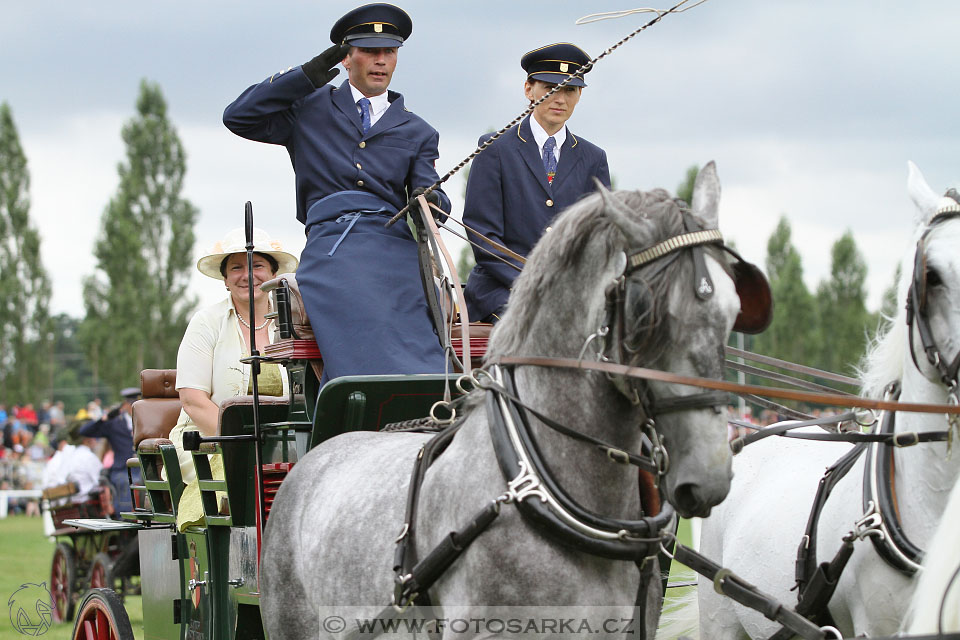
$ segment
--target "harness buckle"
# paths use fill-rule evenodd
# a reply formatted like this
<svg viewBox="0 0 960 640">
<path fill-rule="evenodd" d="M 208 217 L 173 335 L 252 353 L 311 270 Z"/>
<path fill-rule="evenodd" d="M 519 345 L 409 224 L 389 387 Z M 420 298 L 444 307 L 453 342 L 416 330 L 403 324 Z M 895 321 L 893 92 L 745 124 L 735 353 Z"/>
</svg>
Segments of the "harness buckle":
<svg viewBox="0 0 960 640">
<path fill-rule="evenodd" d="M 954 431 L 960 433 L 960 414 L 946 414 L 946 419 L 949 426 L 947 442 L 948 446 L 948 458 L 952 453 L 952 446 Z M 956 381 L 948 387 L 947 404 L 952 406 L 956 406 L 960 405 L 960 391 Z"/>
<path fill-rule="evenodd" d="M 919 436 L 917 432 L 905 432 L 903 433 L 894 433 L 893 435 L 892 442 L 893 446 L 900 447 L 907 447 L 915 445 L 919 443 Z"/>
<path fill-rule="evenodd" d="M 655 427 L 654 419 L 648 418 L 643 425 L 644 432 L 650 440 L 651 446 L 650 457 L 656 469 L 654 476 L 654 487 L 659 489 L 659 481 L 661 477 L 665 476 L 669 469 L 670 464 L 669 455 L 658 434 Z"/>
<path fill-rule="evenodd" d="M 856 521 L 853 530 L 849 533 L 856 539 L 863 540 L 870 536 L 876 536 L 882 541 L 886 537 L 882 529 L 883 523 L 883 519 L 876 505 L 873 501 L 869 501 L 867 510 L 860 520 Z"/>
<path fill-rule="evenodd" d="M 614 462 L 621 464 L 629 464 L 630 462 L 629 454 L 622 450 L 611 448 L 607 448 L 606 451 L 608 458 Z"/>
<path fill-rule="evenodd" d="M 408 574 L 402 575 L 397 575 L 394 593 L 390 605 L 398 614 L 404 613 L 412 604 L 420 593 L 410 591 L 408 587 L 413 578 L 412 574 Z"/>
</svg>

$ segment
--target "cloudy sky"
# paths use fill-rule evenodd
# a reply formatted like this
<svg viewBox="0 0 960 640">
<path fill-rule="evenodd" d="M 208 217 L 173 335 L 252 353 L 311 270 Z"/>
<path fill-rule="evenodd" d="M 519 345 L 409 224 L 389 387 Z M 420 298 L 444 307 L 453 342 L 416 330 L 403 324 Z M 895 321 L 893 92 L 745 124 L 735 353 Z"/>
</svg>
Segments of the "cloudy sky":
<svg viewBox="0 0 960 640">
<path fill-rule="evenodd" d="M 870 305 L 877 306 L 914 225 L 914 211 L 906 193 L 907 159 L 916 162 L 935 191 L 959 185 L 957 117 L 960 4 L 954 0 L 891 2 L 883 0 L 712 0 L 686 13 L 669 16 L 601 61 L 587 77 L 588 85 L 569 129 L 606 149 L 618 188 L 677 188 L 689 166 L 716 160 L 723 188 L 720 227 L 748 258 L 763 264 L 767 239 L 782 214 L 790 219 L 811 288 L 829 272 L 829 247 L 846 230 L 852 230 L 869 266 Z M 279 70 L 304 62 L 329 45 L 329 26 L 357 0 L 223 0 L 143 2 L 100 0 L 84 3 L 0 0 L 0 100 L 10 104 L 29 163 L 33 220 L 43 236 L 43 259 L 53 278 L 53 311 L 82 315 L 80 280 L 95 269 L 91 247 L 100 230 L 100 215 L 118 186 L 117 165 L 125 156 L 119 129 L 133 114 L 140 79 L 160 83 L 189 159 L 184 195 L 200 208 L 197 254 L 242 222 L 243 203 L 252 200 L 256 221 L 298 254 L 303 245 L 302 227 L 296 222 L 292 171 L 283 148 L 246 141 L 228 132 L 221 123 L 222 109 L 246 87 Z M 508 123 L 525 107 L 519 58 L 525 51 L 555 41 L 573 41 L 594 56 L 648 20 L 649 13 L 577 26 L 575 20 L 589 13 L 642 7 L 617 0 L 530 2 L 523 0 L 411 0 L 402 4 L 414 21 L 414 35 L 403 48 L 391 88 L 404 93 L 408 106 L 440 131 L 440 175 L 473 151 L 478 135 Z M 222 294 L 222 285 L 196 274 L 194 290 L 205 301 Z M 446 185 L 459 215 L 463 184 L 458 174 Z"/>
</svg>

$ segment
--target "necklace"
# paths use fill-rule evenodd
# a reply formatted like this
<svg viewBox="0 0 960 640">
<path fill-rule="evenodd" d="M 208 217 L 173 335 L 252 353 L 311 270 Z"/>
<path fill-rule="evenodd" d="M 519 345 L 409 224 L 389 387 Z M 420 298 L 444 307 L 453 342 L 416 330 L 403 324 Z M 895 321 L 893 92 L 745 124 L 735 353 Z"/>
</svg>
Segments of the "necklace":
<svg viewBox="0 0 960 640">
<path fill-rule="evenodd" d="M 251 326 L 243 317 L 239 312 L 235 310 L 237 317 L 241 324 L 249 329 Z M 265 319 L 263 323 L 255 328 L 256 332 L 266 327 L 269 322 L 269 319 Z"/>
</svg>

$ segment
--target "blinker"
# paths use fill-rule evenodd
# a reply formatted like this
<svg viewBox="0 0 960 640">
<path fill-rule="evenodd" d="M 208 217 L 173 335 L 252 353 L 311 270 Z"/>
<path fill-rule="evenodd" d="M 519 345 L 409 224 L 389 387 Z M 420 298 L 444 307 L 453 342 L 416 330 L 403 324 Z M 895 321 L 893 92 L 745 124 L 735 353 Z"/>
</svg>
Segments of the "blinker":
<svg viewBox="0 0 960 640">
<path fill-rule="evenodd" d="M 734 331 L 750 334 L 757 334 L 763 332 L 770 324 L 772 320 L 773 301 L 769 283 L 760 269 L 751 263 L 747 262 L 731 251 L 739 259 L 732 265 L 736 291 L 741 301 L 741 309 L 733 327 Z"/>
</svg>

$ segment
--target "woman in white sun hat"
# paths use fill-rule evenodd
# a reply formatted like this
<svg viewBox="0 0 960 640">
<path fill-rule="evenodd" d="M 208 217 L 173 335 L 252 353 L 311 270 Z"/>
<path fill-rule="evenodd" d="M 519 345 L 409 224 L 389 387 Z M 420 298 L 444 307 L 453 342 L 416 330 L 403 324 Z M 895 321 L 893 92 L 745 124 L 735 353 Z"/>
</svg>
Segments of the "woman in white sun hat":
<svg viewBox="0 0 960 640">
<path fill-rule="evenodd" d="M 252 393 L 250 365 L 241 363 L 240 359 L 250 354 L 250 326 L 256 327 L 256 342 L 258 349 L 272 341 L 273 321 L 264 318 L 270 311 L 269 295 L 260 290 L 260 285 L 281 273 L 293 273 L 299 261 L 292 255 L 282 250 L 282 245 L 260 229 L 254 229 L 253 279 L 255 314 L 251 319 L 250 312 L 245 234 L 242 228 L 231 231 L 198 261 L 197 267 L 204 275 L 223 281 L 228 292 L 226 299 L 198 311 L 190 321 L 178 351 L 176 387 L 183 407 L 176 426 L 169 435 L 177 449 L 184 482 L 188 484 L 196 478 L 191 452 L 183 450 L 183 432 L 189 430 L 198 430 L 207 437 L 217 433 L 220 403 L 230 397 Z M 279 365 L 262 364 L 257 388 L 261 395 L 283 395 L 286 391 L 287 379 Z"/>
</svg>

